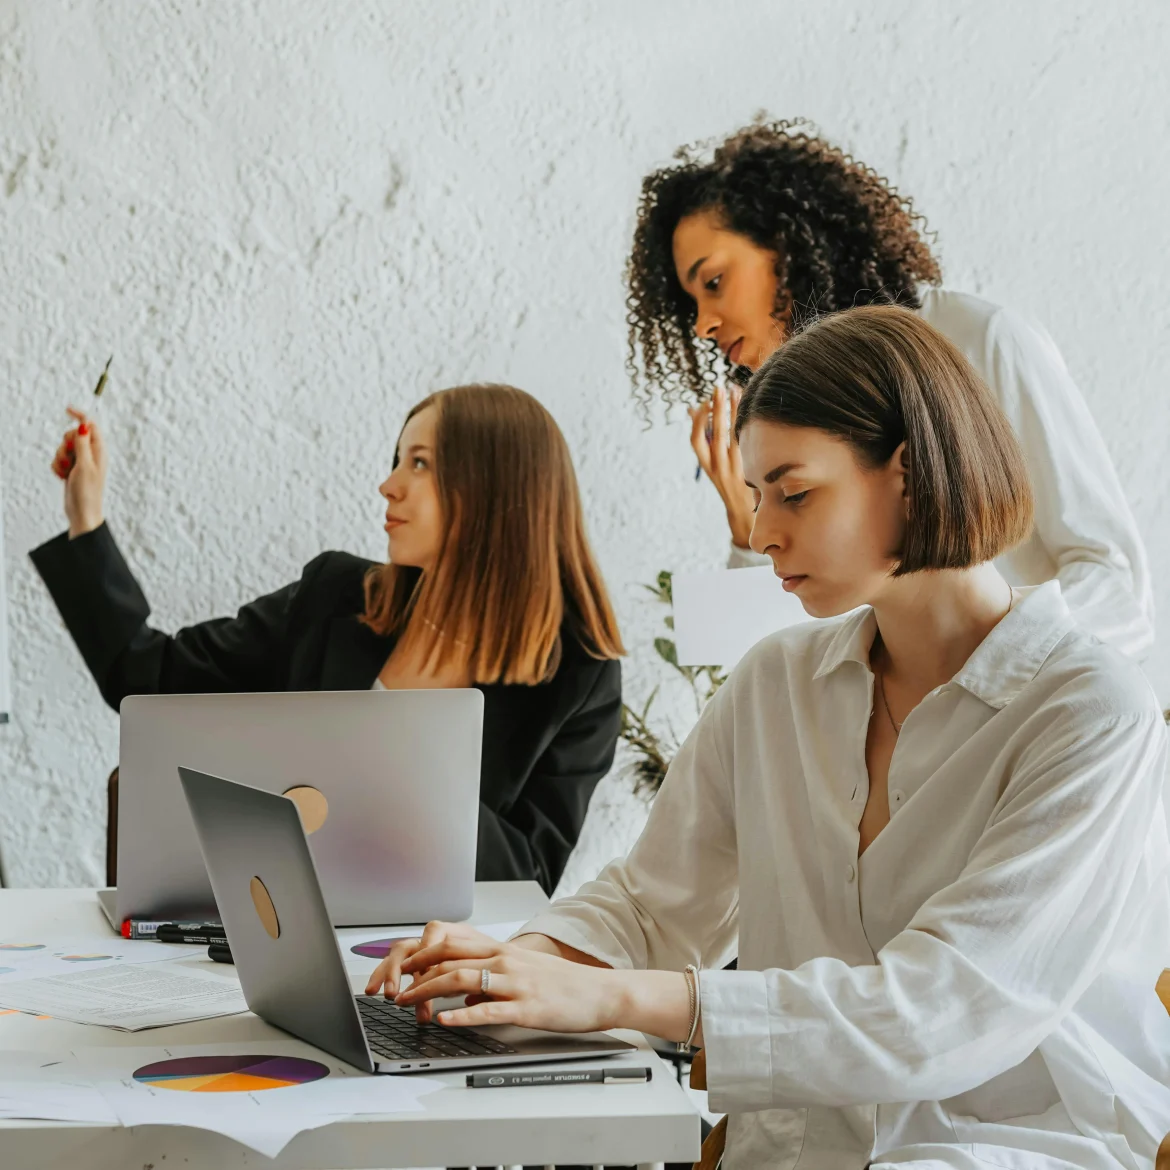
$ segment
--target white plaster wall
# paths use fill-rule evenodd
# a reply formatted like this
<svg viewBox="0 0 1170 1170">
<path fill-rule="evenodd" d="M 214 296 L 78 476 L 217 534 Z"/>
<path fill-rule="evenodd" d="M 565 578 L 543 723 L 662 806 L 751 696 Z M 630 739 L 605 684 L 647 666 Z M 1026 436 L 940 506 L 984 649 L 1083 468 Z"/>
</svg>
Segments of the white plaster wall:
<svg viewBox="0 0 1170 1170">
<path fill-rule="evenodd" d="M 685 140 L 729 131 L 760 110 L 808 116 L 915 196 L 938 233 L 947 282 L 1040 315 L 1060 344 L 1106 437 L 1151 552 L 1162 633 L 1148 668 L 1163 701 L 1170 702 L 1170 396 L 1170 318 L 1164 277 L 1170 242 L 1166 55 L 1170 10 L 1155 1 L 1104 8 L 1070 0 L 974 4 L 675 0 L 344 2 L 337 0 L 8 0 L 0 3 L 0 444 L 13 660 L 14 723 L 0 729 L 0 841 L 12 884 L 92 884 L 101 879 L 105 778 L 117 755 L 117 720 L 101 703 L 25 554 L 61 527 L 60 485 L 47 468 L 69 401 L 83 397 L 110 351 L 117 354 L 104 418 L 113 452 L 108 515 L 165 628 L 219 613 L 287 580 L 325 546 L 381 554 L 379 482 L 404 410 L 430 389 L 468 379 L 507 379 L 539 395 L 561 421 L 576 457 L 593 536 L 631 647 L 626 692 L 641 697 L 658 676 L 649 646 L 661 615 L 636 587 L 663 567 L 717 565 L 724 554 L 724 525 L 713 491 L 694 483 L 683 421 L 642 433 L 625 378 L 622 272 L 640 176 Z M 581 880 L 634 839 L 644 813 L 619 775 L 600 788 L 587 834 L 567 880 Z"/>
</svg>

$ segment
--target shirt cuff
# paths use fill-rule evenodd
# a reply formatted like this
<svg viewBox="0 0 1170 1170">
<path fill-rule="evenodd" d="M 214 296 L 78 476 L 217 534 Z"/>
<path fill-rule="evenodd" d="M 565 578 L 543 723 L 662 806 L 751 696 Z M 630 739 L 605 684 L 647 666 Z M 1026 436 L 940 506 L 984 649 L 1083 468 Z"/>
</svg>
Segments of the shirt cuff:
<svg viewBox="0 0 1170 1170">
<path fill-rule="evenodd" d="M 616 969 L 632 969 L 633 965 L 629 956 L 611 935 L 608 943 L 589 932 L 582 926 L 565 915 L 545 912 L 531 920 L 512 935 L 509 942 L 525 934 L 541 934 L 582 952 Z"/>
<path fill-rule="evenodd" d="M 729 1113 L 772 1108 L 772 1071 L 767 984 L 763 971 L 703 970 L 700 974 L 700 1006 L 707 1071 L 708 1099 L 712 1112 Z"/>
</svg>

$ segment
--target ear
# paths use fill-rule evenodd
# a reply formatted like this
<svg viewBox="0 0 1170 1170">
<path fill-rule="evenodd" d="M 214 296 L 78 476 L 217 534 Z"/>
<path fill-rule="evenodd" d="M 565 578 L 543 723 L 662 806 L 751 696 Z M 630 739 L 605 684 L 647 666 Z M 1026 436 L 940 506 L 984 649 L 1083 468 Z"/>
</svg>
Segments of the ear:
<svg viewBox="0 0 1170 1170">
<path fill-rule="evenodd" d="M 904 439 L 891 455 L 887 465 L 887 470 L 899 495 L 903 500 L 908 502 L 909 494 L 909 487 L 908 483 L 909 471 L 908 451 L 906 442 Z"/>
</svg>

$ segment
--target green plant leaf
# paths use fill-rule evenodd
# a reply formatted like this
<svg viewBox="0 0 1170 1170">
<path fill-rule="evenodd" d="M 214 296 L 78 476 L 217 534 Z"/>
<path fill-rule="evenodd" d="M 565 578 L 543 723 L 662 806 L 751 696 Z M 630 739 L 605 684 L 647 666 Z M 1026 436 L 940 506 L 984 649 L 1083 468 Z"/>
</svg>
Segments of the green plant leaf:
<svg viewBox="0 0 1170 1170">
<path fill-rule="evenodd" d="M 661 658 L 668 663 L 673 666 L 680 669 L 677 658 L 677 652 L 675 644 L 672 640 L 664 637 L 659 637 L 654 640 L 654 647 Z"/>
</svg>

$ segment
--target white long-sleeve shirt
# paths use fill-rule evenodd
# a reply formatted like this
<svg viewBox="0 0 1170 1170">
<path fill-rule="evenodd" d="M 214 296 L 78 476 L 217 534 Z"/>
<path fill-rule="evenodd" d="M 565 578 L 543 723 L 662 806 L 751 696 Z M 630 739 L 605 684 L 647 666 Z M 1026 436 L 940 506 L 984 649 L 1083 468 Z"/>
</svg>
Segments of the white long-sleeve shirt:
<svg viewBox="0 0 1170 1170">
<path fill-rule="evenodd" d="M 931 1157 L 930 1166 L 1150 1170 L 1157 1145 L 1170 1129 L 1170 1019 L 1154 992 L 1170 933 L 1170 845 L 1162 798 L 1168 739 L 1152 692 L 1137 665 L 1076 627 L 1055 582 L 1028 589 L 950 682 L 931 692 L 907 717 L 888 768 L 889 823 L 859 858 L 859 825 L 869 791 L 864 749 L 874 694 L 868 654 L 877 626 L 871 609 L 779 631 L 752 649 L 708 706 L 676 758 L 634 850 L 572 896 L 558 901 L 523 929 L 549 935 L 619 968 L 676 969 L 698 963 L 710 1107 L 730 1114 L 726 1166 L 842 1170 Z M 721 970 L 738 949 L 739 971 Z"/>
<path fill-rule="evenodd" d="M 975 296 L 925 285 L 919 289 L 921 317 L 955 343 L 989 387 L 1020 440 L 1035 498 L 1035 524 L 1031 537 L 996 561 L 999 570 L 1012 585 L 1031 585 L 1058 579 L 1075 619 L 1087 630 L 1140 662 L 1154 642 L 1154 614 L 1151 584 L 1144 547 L 1104 442 L 1054 342 L 1039 324 Z M 767 558 L 733 545 L 728 564 L 732 568 L 769 563 Z"/>
</svg>

